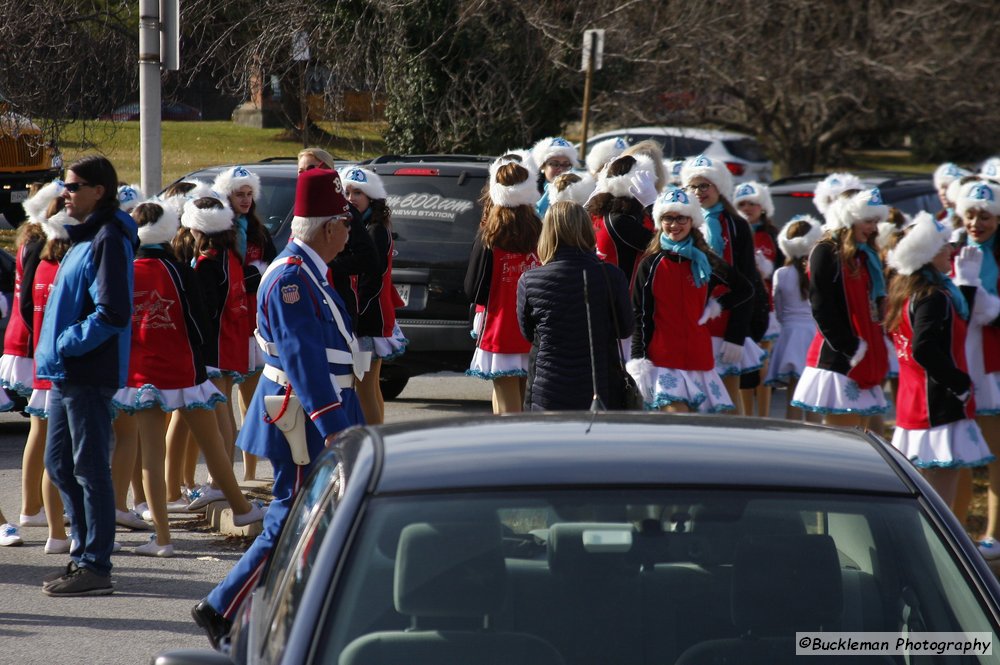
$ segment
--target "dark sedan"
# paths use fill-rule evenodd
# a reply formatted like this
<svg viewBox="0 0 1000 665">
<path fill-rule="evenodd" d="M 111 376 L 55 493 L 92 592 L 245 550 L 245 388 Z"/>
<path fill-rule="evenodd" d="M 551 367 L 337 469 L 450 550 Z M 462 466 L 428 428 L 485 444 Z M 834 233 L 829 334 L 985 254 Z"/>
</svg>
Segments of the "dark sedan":
<svg viewBox="0 0 1000 665">
<path fill-rule="evenodd" d="M 189 651 L 158 655 L 156 665 L 207 663 L 335 663 L 342 665 L 501 663 L 630 664 L 796 662 L 797 633 L 995 633 L 1000 625 L 1000 586 L 956 520 L 909 463 L 884 442 L 861 433 L 772 421 L 658 414 L 542 415 L 457 419 L 350 430 L 326 454 L 298 497 L 263 583 L 242 608 L 226 653 Z M 820 662 L 936 663 L 890 654 L 867 657 L 829 658 Z M 996 662 L 970 655 L 946 662 Z"/>
<path fill-rule="evenodd" d="M 163 102 L 161 106 L 161 121 L 202 121 L 202 112 L 198 108 L 179 102 Z M 117 107 L 112 111 L 101 116 L 101 120 L 110 120 L 118 122 L 129 121 L 138 121 L 140 117 L 140 105 L 137 101 Z"/>
</svg>

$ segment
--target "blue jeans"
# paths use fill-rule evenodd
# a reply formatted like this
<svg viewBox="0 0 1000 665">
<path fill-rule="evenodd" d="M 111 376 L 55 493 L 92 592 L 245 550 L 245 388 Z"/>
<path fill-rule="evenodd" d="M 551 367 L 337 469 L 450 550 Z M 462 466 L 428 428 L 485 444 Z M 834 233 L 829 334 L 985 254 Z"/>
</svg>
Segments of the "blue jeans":
<svg viewBox="0 0 1000 665">
<path fill-rule="evenodd" d="M 111 560 L 115 530 L 115 499 L 110 468 L 111 434 L 111 398 L 115 391 L 110 388 L 53 382 L 50 394 L 50 407 L 45 454 L 45 466 L 59 491 L 71 520 L 71 532 L 75 545 L 69 555 L 78 565 L 103 575 L 109 575 L 112 567 Z"/>
</svg>

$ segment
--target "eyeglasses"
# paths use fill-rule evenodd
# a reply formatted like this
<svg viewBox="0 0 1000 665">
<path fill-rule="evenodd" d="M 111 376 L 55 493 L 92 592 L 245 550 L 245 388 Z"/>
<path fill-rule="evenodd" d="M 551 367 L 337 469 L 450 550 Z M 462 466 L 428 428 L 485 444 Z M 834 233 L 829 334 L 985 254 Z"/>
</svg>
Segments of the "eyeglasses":
<svg viewBox="0 0 1000 665">
<path fill-rule="evenodd" d="M 297 169 L 299 174 L 300 174 L 306 171 L 312 170 L 319 167 L 319 165 L 317 164 L 313 164 L 302 168 Z"/>
<path fill-rule="evenodd" d="M 547 167 L 562 169 L 569 169 L 573 168 L 573 164 L 569 162 L 554 162 L 550 161 L 545 164 L 546 168 Z"/>
<path fill-rule="evenodd" d="M 688 217 L 682 216 L 669 215 L 665 215 L 660 218 L 661 222 L 665 225 L 680 225 L 682 226 L 687 224 L 692 220 Z"/>
<path fill-rule="evenodd" d="M 689 185 L 685 188 L 687 191 L 692 193 L 697 192 L 703 193 L 707 191 L 714 184 L 706 182 L 695 185 Z"/>
<path fill-rule="evenodd" d="M 83 182 L 77 181 L 79 182 L 70 182 L 64 183 L 64 188 L 67 192 L 72 193 L 77 193 L 81 187 L 92 187 L 96 186 L 90 183 Z"/>
</svg>

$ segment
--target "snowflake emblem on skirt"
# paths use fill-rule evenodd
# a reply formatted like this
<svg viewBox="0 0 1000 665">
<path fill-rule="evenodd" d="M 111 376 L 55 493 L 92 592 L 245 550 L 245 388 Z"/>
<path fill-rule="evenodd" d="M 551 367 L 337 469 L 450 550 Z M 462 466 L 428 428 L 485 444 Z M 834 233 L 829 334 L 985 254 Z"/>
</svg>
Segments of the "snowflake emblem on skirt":
<svg viewBox="0 0 1000 665">
<path fill-rule="evenodd" d="M 845 389 L 845 397 L 850 401 L 855 402 L 859 399 L 860 395 L 860 389 L 856 382 L 852 380 L 848 380 Z"/>
<path fill-rule="evenodd" d="M 659 382 L 663 388 L 668 390 L 676 387 L 679 383 L 677 377 L 672 374 L 664 374 L 659 377 Z"/>
<path fill-rule="evenodd" d="M 715 381 L 711 381 L 709 384 L 710 390 L 714 398 L 719 399 L 721 396 L 721 390 L 719 384 Z"/>
<path fill-rule="evenodd" d="M 980 434 L 978 428 L 975 423 L 969 422 L 967 425 L 967 432 L 970 439 L 971 440 L 976 442 L 980 441 Z"/>
</svg>

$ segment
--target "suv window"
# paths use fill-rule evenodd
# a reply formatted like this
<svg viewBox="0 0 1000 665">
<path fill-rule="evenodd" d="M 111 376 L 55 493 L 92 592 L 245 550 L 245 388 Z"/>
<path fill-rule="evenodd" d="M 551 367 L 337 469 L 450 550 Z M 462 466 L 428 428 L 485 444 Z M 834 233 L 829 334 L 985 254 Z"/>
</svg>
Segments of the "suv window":
<svg viewBox="0 0 1000 665">
<path fill-rule="evenodd" d="M 722 142 L 729 152 L 740 159 L 753 162 L 762 162 L 768 159 L 761 146 L 754 140 L 750 138 L 741 138 L 737 139 L 723 140 Z"/>
<path fill-rule="evenodd" d="M 259 218 L 274 237 L 294 206 L 296 178 L 278 178 L 262 176 L 261 181 L 261 196 L 257 204 L 257 213 Z"/>
</svg>

